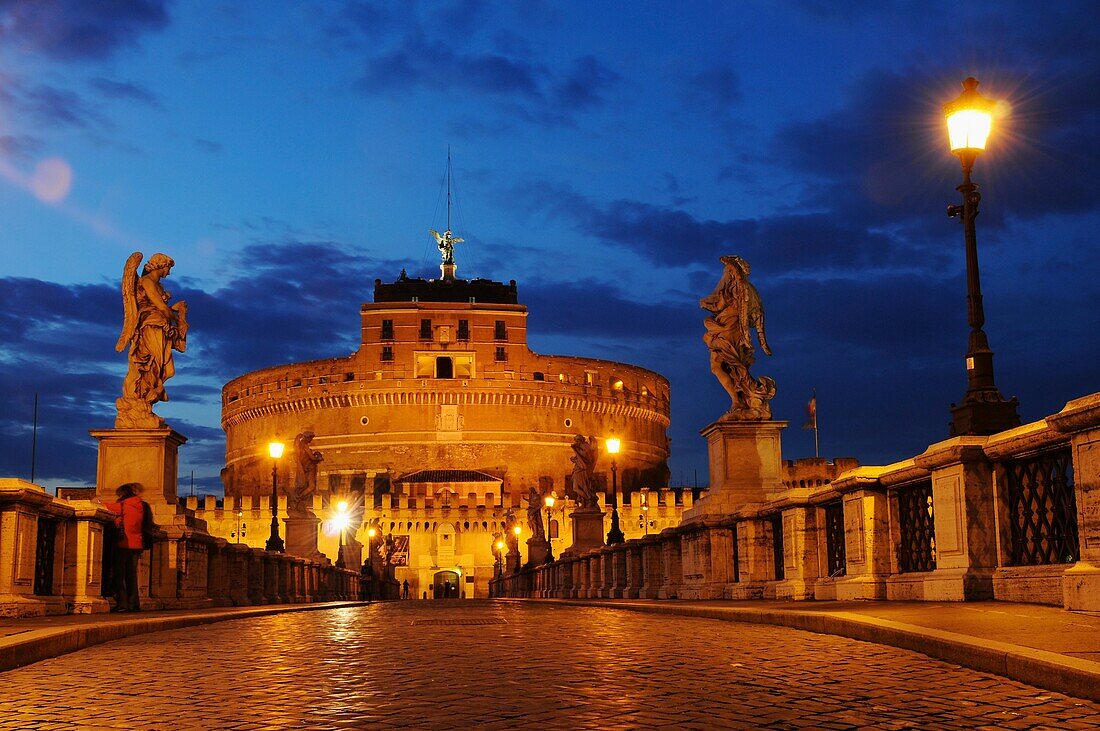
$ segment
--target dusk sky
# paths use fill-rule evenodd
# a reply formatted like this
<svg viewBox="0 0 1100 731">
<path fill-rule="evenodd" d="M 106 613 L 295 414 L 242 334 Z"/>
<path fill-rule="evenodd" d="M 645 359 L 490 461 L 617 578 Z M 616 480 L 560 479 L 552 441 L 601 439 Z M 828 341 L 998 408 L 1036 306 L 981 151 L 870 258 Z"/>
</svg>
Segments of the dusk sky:
<svg viewBox="0 0 1100 731">
<path fill-rule="evenodd" d="M 92 483 L 96 446 L 87 429 L 111 427 L 127 356 L 114 350 L 122 319 L 119 279 L 129 253 L 164 251 L 177 261 L 166 288 L 190 304 L 191 334 L 157 413 L 191 439 L 180 453 L 181 491 L 193 469 L 199 490 L 219 493 L 225 439 L 219 423 L 221 384 L 256 367 L 352 353 L 359 341 L 359 305 L 372 299 L 374 278 L 438 274 L 438 253 L 427 229 L 446 225 L 440 186 L 449 145 L 454 159 L 458 276 L 517 281 L 534 351 L 621 360 L 657 370 L 671 381 L 673 483 L 706 482 L 706 446 L 697 432 L 728 409 L 729 399 L 709 370 L 699 301 L 719 280 L 723 253 L 745 257 L 764 302 L 772 358 L 759 354 L 753 374 L 776 379 L 775 418 L 791 421 L 782 441 L 786 459 L 813 455 L 813 433 L 801 429 L 812 388 L 818 391 L 822 454 L 883 464 L 912 456 L 948 436 L 949 405 L 964 396 L 967 332 L 962 227 L 944 214 L 962 174 L 948 147 L 941 108 L 972 74 L 1003 112 L 973 175 L 983 192 L 978 238 L 988 332 L 1001 392 L 1018 397 L 1025 422 L 1058 411 L 1067 400 L 1099 390 L 1100 3 L 772 2 L 654 3 L 169 2 L 160 0 L 0 0 L 0 476 L 30 476 L 33 393 L 40 394 L 36 479 L 46 485 Z"/>
</svg>

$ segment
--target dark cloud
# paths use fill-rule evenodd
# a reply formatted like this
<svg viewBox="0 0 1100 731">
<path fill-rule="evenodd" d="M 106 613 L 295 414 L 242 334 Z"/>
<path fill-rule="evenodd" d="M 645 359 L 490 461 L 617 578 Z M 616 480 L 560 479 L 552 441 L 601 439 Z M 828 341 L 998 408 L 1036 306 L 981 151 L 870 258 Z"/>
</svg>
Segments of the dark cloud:
<svg viewBox="0 0 1100 731">
<path fill-rule="evenodd" d="M 35 136 L 19 134 L 21 135 L 0 135 L 0 156 L 8 158 L 27 160 L 40 153 L 43 148 L 43 141 Z"/>
<path fill-rule="evenodd" d="M 136 102 L 155 108 L 162 108 L 162 105 L 156 95 L 145 87 L 135 83 L 100 77 L 90 79 L 90 85 L 106 98 L 118 99 Z"/>
<path fill-rule="evenodd" d="M 599 107 L 621 79 L 621 75 L 590 54 L 577 57 L 561 70 L 538 61 L 526 42 L 513 34 L 498 32 L 484 39 L 478 38 L 484 24 L 477 21 L 485 15 L 485 3 L 471 0 L 436 6 L 419 13 L 408 4 L 379 6 L 362 3 L 349 3 L 338 13 L 329 30 L 330 37 L 363 53 L 367 58 L 357 84 L 361 91 L 370 94 L 406 95 L 414 91 L 482 96 L 493 100 L 505 116 L 540 125 L 572 125 L 577 114 Z M 461 130 L 468 134 L 476 128 L 465 124 Z M 452 40 L 459 35 L 465 40 L 459 45 Z"/>
<path fill-rule="evenodd" d="M 202 150 L 210 154 L 218 154 L 223 150 L 223 146 L 221 143 L 201 138 L 195 138 L 194 142 Z"/>
<path fill-rule="evenodd" d="M 33 0 L 0 0 L 0 41 L 10 40 L 39 53 L 65 61 L 106 58 L 121 48 L 134 46 L 142 34 L 163 29 L 169 21 L 165 0 Z"/>
<path fill-rule="evenodd" d="M 24 79 L 0 74 L 0 102 L 37 122 L 55 126 L 77 128 L 87 130 L 101 130 L 111 126 L 107 119 L 81 96 L 73 91 L 46 84 L 27 83 Z"/>
</svg>

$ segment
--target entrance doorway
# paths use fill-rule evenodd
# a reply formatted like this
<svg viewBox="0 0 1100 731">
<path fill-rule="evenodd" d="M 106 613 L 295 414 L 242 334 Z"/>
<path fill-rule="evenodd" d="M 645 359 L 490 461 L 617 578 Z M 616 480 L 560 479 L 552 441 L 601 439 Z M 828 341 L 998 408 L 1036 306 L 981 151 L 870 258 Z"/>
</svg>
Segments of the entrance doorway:
<svg viewBox="0 0 1100 731">
<path fill-rule="evenodd" d="M 434 575 L 433 584 L 434 593 L 433 598 L 437 599 L 456 598 L 460 598 L 459 589 L 459 574 L 454 571 L 439 571 Z"/>
</svg>

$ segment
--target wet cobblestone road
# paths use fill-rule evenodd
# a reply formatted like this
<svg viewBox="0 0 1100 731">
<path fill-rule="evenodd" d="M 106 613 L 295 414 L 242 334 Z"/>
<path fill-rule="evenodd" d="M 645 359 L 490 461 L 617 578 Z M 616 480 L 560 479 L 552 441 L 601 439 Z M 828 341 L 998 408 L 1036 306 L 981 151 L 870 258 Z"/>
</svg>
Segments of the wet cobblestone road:
<svg viewBox="0 0 1100 731">
<path fill-rule="evenodd" d="M 144 635 L 102 645 L 0 675 L 0 729 L 215 729 L 518 728 L 1095 729 L 1100 727 L 1100 706 L 892 648 L 788 629 L 592 608 L 506 603 L 455 601 L 393 603 L 326 611 L 292 613 Z"/>
</svg>

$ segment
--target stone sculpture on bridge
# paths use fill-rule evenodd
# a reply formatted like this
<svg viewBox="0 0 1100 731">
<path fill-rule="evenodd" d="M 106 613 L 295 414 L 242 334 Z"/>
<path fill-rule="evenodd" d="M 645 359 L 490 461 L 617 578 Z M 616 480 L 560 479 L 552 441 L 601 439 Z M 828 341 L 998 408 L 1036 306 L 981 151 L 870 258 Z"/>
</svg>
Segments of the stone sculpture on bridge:
<svg viewBox="0 0 1100 731">
<path fill-rule="evenodd" d="M 574 438 L 571 447 L 574 453 L 570 460 L 574 464 L 571 479 L 575 503 L 578 509 L 584 510 L 598 509 L 594 472 L 599 453 L 596 438 L 590 435 L 587 439 L 582 435 L 578 433 Z"/>
<path fill-rule="evenodd" d="M 175 261 L 163 253 L 155 253 L 146 263 L 139 278 L 136 271 L 144 254 L 135 251 L 126 261 L 121 284 L 124 315 L 122 332 L 116 344 L 117 352 L 128 347 L 128 371 L 123 383 L 121 398 L 117 400 L 116 428 L 154 429 L 165 427 L 165 421 L 153 413 L 152 404 L 169 399 L 164 387 L 167 380 L 175 374 L 172 351 L 185 352 L 188 327 L 186 302 L 181 301 L 169 306 L 170 294 L 160 282 L 169 275 Z"/>
<path fill-rule="evenodd" d="M 311 444 L 315 434 L 311 431 L 305 431 L 298 434 L 295 438 L 295 451 L 298 469 L 296 489 L 291 498 L 290 510 L 299 514 L 308 512 L 313 497 L 317 492 L 317 472 L 319 463 L 324 460 L 323 454 L 319 451 L 312 449 Z"/>
<path fill-rule="evenodd" d="M 764 321 L 764 311 L 758 292 L 748 280 L 750 265 L 739 256 L 722 256 L 721 261 L 725 266 L 722 278 L 711 295 L 700 300 L 700 306 L 712 314 L 705 321 L 706 332 L 703 338 L 710 351 L 710 361 L 712 372 L 730 395 L 732 402 L 731 408 L 723 415 L 722 420 L 771 420 L 770 400 L 776 393 L 774 380 L 767 377 L 755 378 L 748 372 L 755 360 L 751 331 L 755 330 L 762 351 L 771 356 L 771 350 L 766 340 Z"/>
<path fill-rule="evenodd" d="M 543 501 L 536 488 L 533 486 L 529 488 L 528 498 L 527 517 L 528 527 L 531 531 L 532 535 L 529 541 L 537 541 L 544 542 L 546 540 L 542 517 Z"/>
</svg>

